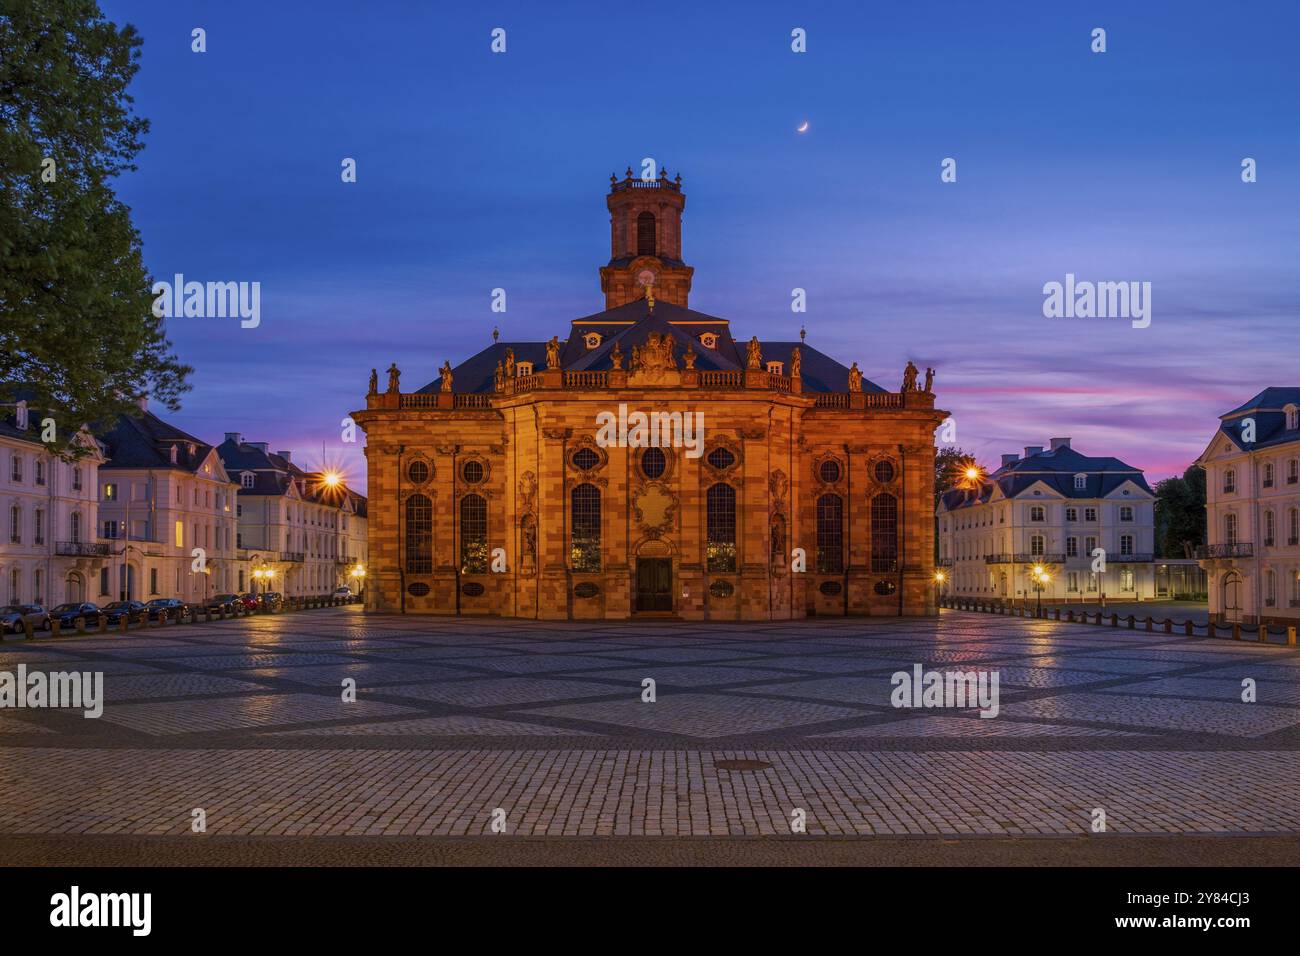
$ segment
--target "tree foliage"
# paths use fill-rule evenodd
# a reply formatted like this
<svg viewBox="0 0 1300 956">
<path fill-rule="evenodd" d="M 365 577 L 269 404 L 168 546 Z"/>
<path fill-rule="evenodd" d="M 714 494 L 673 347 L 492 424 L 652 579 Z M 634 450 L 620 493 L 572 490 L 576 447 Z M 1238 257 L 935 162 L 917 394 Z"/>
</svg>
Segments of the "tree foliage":
<svg viewBox="0 0 1300 956">
<path fill-rule="evenodd" d="M 32 406 L 54 413 L 63 440 L 83 424 L 107 421 L 148 395 L 175 411 L 191 370 L 176 360 L 160 319 L 152 314 L 151 282 L 142 260 L 140 238 L 112 186 L 116 176 L 132 171 L 149 122 L 135 115 L 128 87 L 139 67 L 141 41 L 134 28 L 106 21 L 95 0 L 0 0 L 0 401 L 11 402 L 21 393 Z"/>
<path fill-rule="evenodd" d="M 1202 468 L 1192 465 L 1187 468 L 1182 476 L 1165 479 L 1156 484 L 1154 490 L 1156 494 L 1155 513 L 1157 556 L 1167 558 L 1182 558 L 1190 556 L 1190 550 L 1206 541 L 1206 474 Z"/>
</svg>

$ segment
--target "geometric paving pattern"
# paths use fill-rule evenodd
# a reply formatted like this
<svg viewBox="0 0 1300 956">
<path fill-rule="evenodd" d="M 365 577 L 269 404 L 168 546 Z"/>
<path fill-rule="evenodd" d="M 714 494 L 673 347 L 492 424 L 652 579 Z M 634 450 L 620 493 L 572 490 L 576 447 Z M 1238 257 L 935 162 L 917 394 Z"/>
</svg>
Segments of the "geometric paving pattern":
<svg viewBox="0 0 1300 956">
<path fill-rule="evenodd" d="M 0 669 L 104 671 L 104 716 L 88 721 L 77 711 L 0 709 L 0 840 L 6 834 L 188 834 L 192 808 L 204 808 L 210 835 L 486 835 L 496 807 L 505 811 L 507 833 L 540 835 L 789 835 L 792 811 L 805 810 L 809 834 L 1080 834 L 1089 832 L 1092 808 L 1105 808 L 1110 833 L 1300 833 L 1300 655 L 1288 647 L 946 611 L 936 620 L 861 619 L 727 624 L 668 622 L 625 624 L 377 617 L 346 607 L 105 636 L 75 637 L 0 645 Z M 894 709 L 890 676 L 915 664 L 931 669 L 999 672 L 1000 714 L 988 720 L 973 710 Z M 1241 702 L 1242 679 L 1256 680 L 1256 703 Z M 656 681 L 656 702 L 641 701 L 644 678 Z M 356 702 L 342 701 L 343 680 L 356 683 Z"/>
</svg>

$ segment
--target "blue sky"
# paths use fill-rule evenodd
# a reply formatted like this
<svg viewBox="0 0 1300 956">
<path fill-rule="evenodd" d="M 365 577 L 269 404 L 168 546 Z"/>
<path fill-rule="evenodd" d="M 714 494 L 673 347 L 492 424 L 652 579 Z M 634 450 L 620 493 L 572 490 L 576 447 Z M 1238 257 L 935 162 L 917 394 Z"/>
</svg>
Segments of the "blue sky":
<svg viewBox="0 0 1300 956">
<path fill-rule="evenodd" d="M 596 270 L 608 259 L 607 177 L 650 156 L 684 179 L 683 257 L 695 268 L 691 307 L 731 319 L 737 336 L 792 340 L 805 322 L 809 343 L 895 389 L 906 361 L 937 368 L 938 403 L 955 414 L 957 443 L 994 465 L 1000 453 L 1068 434 L 1083 453 L 1119 455 L 1157 479 L 1182 470 L 1208 443 L 1218 416 L 1268 385 L 1295 384 L 1300 328 L 1300 60 L 1292 50 L 1300 19 L 1296 4 L 1125 3 L 527 4 L 104 2 L 108 17 L 135 24 L 145 39 L 135 105 L 153 124 L 137 171 L 120 181 L 156 277 L 262 282 L 262 325 L 245 330 L 233 319 L 170 319 L 169 332 L 181 357 L 197 368 L 177 424 L 211 441 L 233 430 L 315 465 L 323 454 L 364 485 L 361 450 L 340 444 L 339 419 L 362 404 L 368 370 L 397 361 L 411 390 L 490 343 L 494 323 L 507 339 L 543 340 L 604 305 Z M 1042 286 L 1069 274 L 1097 281 L 1151 281 L 1153 321 L 1143 330 L 1122 319 L 1045 319 Z M 1241 158 L 1257 159 L 1259 182 L 1241 183 Z M 807 289 L 808 313 L 790 312 L 791 288 Z M 507 289 L 509 312 L 490 312 L 492 288 Z M 507 53 L 489 52 L 492 28 L 507 30 Z M 808 53 L 790 52 L 792 28 L 807 30 Z M 342 158 L 357 159 L 358 182 L 340 182 Z M 939 182 L 943 158 L 957 159 L 957 183 Z M 1090 52 L 1092 28 L 1107 29 L 1107 53 Z M 207 53 L 190 52 L 192 28 L 207 30 Z"/>
</svg>

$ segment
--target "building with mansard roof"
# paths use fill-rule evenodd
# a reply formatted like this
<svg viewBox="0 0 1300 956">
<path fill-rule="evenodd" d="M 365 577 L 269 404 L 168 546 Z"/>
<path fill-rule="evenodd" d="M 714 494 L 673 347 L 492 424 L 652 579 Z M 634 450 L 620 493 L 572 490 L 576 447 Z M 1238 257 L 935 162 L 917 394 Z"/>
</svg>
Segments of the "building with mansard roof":
<svg viewBox="0 0 1300 956">
<path fill-rule="evenodd" d="M 681 179 L 636 180 L 630 174 L 610 184 L 611 257 L 599 271 L 605 308 L 535 341 L 499 342 L 444 368 L 428 385 L 404 393 L 395 363 L 382 387 L 374 371 L 365 407 L 352 416 L 366 432 L 370 504 L 367 609 L 384 612 L 513 616 L 540 619 L 614 619 L 666 615 L 695 620 L 762 620 L 824 615 L 921 615 L 935 613 L 933 497 L 934 429 L 947 415 L 933 404 L 932 378 L 909 364 L 898 391 L 889 391 L 804 341 L 763 341 L 734 330 L 729 320 L 690 309 L 693 269 L 683 261 Z"/>
<path fill-rule="evenodd" d="M 249 587 L 257 591 L 278 591 L 289 596 L 326 596 L 342 585 L 364 591 L 366 563 L 366 498 L 347 487 L 340 476 L 302 469 L 291 461 L 291 451 L 270 452 L 267 442 L 246 442 L 240 433 L 228 432 L 217 452 L 237 489 L 238 544 L 248 561 Z"/>
<path fill-rule="evenodd" d="M 1072 448 L 1069 437 L 1051 438 L 1050 447 L 1026 446 L 1022 455 L 1005 454 L 999 468 L 941 496 L 938 506 L 939 560 L 946 576 L 945 591 L 957 596 L 995 598 L 1015 601 L 1038 600 L 1074 602 L 1099 602 L 1106 598 L 1128 601 L 1149 600 L 1157 596 L 1157 577 L 1154 559 L 1154 495 L 1141 470 L 1110 456 L 1087 456 Z"/>
<path fill-rule="evenodd" d="M 1196 463 L 1206 470 L 1207 518 L 1207 543 L 1196 553 L 1209 577 L 1209 611 L 1215 621 L 1254 625 L 1263 622 L 1279 627 L 1300 624 L 1300 387 L 1268 387 L 1238 407 L 1221 416 L 1218 431 Z"/>
</svg>

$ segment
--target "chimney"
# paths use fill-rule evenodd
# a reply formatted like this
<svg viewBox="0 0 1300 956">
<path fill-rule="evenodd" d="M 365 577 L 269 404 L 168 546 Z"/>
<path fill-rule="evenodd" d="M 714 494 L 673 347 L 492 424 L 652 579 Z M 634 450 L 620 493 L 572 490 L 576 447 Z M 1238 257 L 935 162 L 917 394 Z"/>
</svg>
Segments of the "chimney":
<svg viewBox="0 0 1300 956">
<path fill-rule="evenodd" d="M 1050 447 L 1053 452 L 1061 448 L 1070 449 L 1071 445 L 1071 439 L 1068 437 L 1062 437 L 1058 438 L 1050 438 Z"/>
<path fill-rule="evenodd" d="M 241 433 L 235 432 L 225 432 L 225 440 L 228 442 L 232 442 L 237 446 L 242 443 L 242 438 Z"/>
<path fill-rule="evenodd" d="M 269 445 L 267 442 L 248 442 L 248 446 L 253 448 L 263 453 L 267 453 Z"/>
<path fill-rule="evenodd" d="M 1019 457 L 1013 453 L 1008 454 L 1003 454 L 1001 457 L 1001 465 L 1005 467 L 1018 461 Z"/>
<path fill-rule="evenodd" d="M 1043 452 L 1043 446 L 1025 446 L 1024 451 L 1024 457 L 1028 458 Z"/>
<path fill-rule="evenodd" d="M 276 454 L 281 457 L 287 462 L 291 462 L 291 451 L 287 450 L 283 450 L 281 451 L 277 451 Z"/>
</svg>

